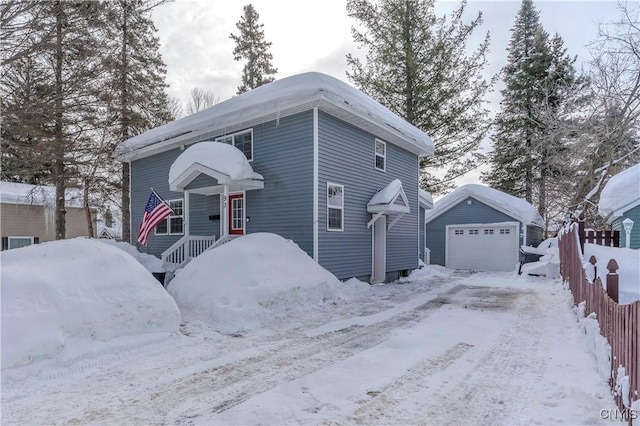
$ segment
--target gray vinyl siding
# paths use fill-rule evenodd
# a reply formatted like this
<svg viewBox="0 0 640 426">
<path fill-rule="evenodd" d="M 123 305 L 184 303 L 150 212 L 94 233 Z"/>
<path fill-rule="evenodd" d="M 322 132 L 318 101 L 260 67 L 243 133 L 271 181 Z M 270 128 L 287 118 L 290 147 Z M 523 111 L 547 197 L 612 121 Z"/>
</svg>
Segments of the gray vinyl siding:
<svg viewBox="0 0 640 426">
<path fill-rule="evenodd" d="M 367 204 L 375 193 L 397 178 L 401 180 L 410 205 L 410 213 L 404 215 L 387 233 L 387 273 L 417 268 L 417 257 L 418 237 L 416 232 L 418 220 L 418 156 L 387 142 L 386 172 L 374 169 L 375 153 L 375 137 L 325 113 L 319 112 L 319 171 L 318 194 L 319 207 L 318 218 L 318 254 L 320 264 L 341 279 L 353 277 L 369 277 L 372 271 L 372 230 L 366 226 L 371 217 L 367 210 Z M 327 186 L 328 182 L 344 185 L 344 216 L 343 231 L 327 231 Z"/>
<path fill-rule="evenodd" d="M 264 189 L 246 191 L 246 215 L 249 219 L 246 228 L 247 233 L 264 232 L 275 233 L 285 238 L 294 240 L 309 256 L 313 255 L 313 117 L 312 110 L 253 127 L 254 147 L 254 160 L 251 164 L 255 172 L 264 176 Z"/>
<path fill-rule="evenodd" d="M 220 237 L 220 219 L 210 219 L 210 216 L 220 215 L 220 204 L 219 195 L 207 196 L 195 194 L 190 194 L 189 223 L 189 234 L 197 236 L 213 236 Z"/>
<path fill-rule="evenodd" d="M 472 197 L 469 197 L 462 200 L 445 212 L 431 221 L 427 224 L 426 239 L 426 245 L 431 251 L 430 255 L 432 264 L 445 265 L 445 251 L 446 229 L 446 225 L 465 224 L 477 224 L 501 222 L 519 222 L 518 220 L 499 211 Z M 466 203 L 470 198 L 472 201 L 471 206 Z"/>
<path fill-rule="evenodd" d="M 174 149 L 131 162 L 131 211 L 132 243 L 135 244 L 138 235 L 138 231 L 152 187 L 164 200 L 183 199 L 183 193 L 169 191 L 168 176 L 170 167 L 182 151 L 178 149 Z M 158 256 L 183 236 L 181 235 L 154 235 L 154 230 L 149 235 L 147 247 L 141 246 L 140 251 Z"/>
<path fill-rule="evenodd" d="M 528 225 L 526 229 L 526 240 L 525 245 L 530 246 L 536 247 L 542 242 L 543 238 L 543 228 L 533 225 Z"/>
<path fill-rule="evenodd" d="M 629 210 L 624 213 L 621 218 L 615 220 L 618 222 L 618 230 L 620 230 L 620 243 L 621 247 L 626 247 L 626 233 L 622 225 L 622 221 L 628 218 L 634 221 L 634 225 L 631 231 L 630 238 L 630 248 L 635 249 L 640 249 L 640 206 L 636 206 Z"/>
</svg>

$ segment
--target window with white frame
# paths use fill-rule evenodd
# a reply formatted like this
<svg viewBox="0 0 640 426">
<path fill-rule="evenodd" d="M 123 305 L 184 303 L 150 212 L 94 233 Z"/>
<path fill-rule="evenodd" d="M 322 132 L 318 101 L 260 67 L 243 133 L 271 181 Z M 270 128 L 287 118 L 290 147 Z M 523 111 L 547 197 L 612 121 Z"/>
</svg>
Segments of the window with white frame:
<svg viewBox="0 0 640 426">
<path fill-rule="evenodd" d="M 469 234 L 472 235 L 477 235 L 479 234 L 479 230 L 477 229 L 471 229 L 470 231 L 469 229 Z"/>
<path fill-rule="evenodd" d="M 506 228 L 508 229 L 500 229 L 500 234 L 510 234 L 510 229 Z"/>
<path fill-rule="evenodd" d="M 485 229 L 484 232 L 485 235 L 492 235 L 494 234 L 494 230 L 492 229 Z"/>
<path fill-rule="evenodd" d="M 183 199 L 176 199 L 167 201 L 174 214 L 159 223 L 155 229 L 155 235 L 181 235 L 184 233 L 183 222 Z"/>
<path fill-rule="evenodd" d="M 457 229 L 454 231 L 455 235 L 464 235 L 464 230 L 458 229 Z"/>
<path fill-rule="evenodd" d="M 375 169 L 382 171 L 386 171 L 386 143 L 380 140 L 376 139 L 375 142 Z"/>
<path fill-rule="evenodd" d="M 343 185 L 327 183 L 327 230 L 332 231 L 343 231 L 344 209 L 344 189 Z"/>
<path fill-rule="evenodd" d="M 244 153 L 248 161 L 253 161 L 253 133 L 252 128 L 241 132 L 216 138 L 215 141 L 229 144 L 234 146 Z"/>
</svg>

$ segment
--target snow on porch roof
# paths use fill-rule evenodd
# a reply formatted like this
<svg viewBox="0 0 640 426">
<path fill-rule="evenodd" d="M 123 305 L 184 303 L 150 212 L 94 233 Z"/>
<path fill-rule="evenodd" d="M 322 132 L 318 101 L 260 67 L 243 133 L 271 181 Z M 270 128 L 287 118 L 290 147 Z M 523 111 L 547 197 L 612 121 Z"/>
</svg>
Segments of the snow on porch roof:
<svg viewBox="0 0 640 426">
<path fill-rule="evenodd" d="M 122 161 L 127 161 L 167 150 L 184 143 L 219 136 L 316 107 L 349 122 L 402 147 L 418 155 L 433 155 L 434 145 L 429 136 L 365 94 L 346 83 L 322 73 L 309 72 L 280 79 L 215 105 L 202 111 L 150 130 L 123 142 L 116 148 L 115 157 Z"/>
<path fill-rule="evenodd" d="M 216 178 L 220 184 L 226 184 L 234 182 L 254 182 L 261 185 L 264 176 L 254 172 L 251 166 L 243 153 L 235 147 L 224 143 L 207 141 L 198 143 L 188 148 L 176 158 L 169 171 L 169 184 L 172 191 L 180 191 L 200 174 L 205 174 Z"/>
<path fill-rule="evenodd" d="M 601 193 L 598 208 L 599 214 L 603 217 L 611 220 L 622 215 L 625 211 L 634 207 L 640 204 L 640 163 L 639 163 L 611 177 L 605 186 Z"/>
<path fill-rule="evenodd" d="M 469 197 L 473 197 L 495 209 L 519 220 L 526 225 L 544 226 L 543 220 L 539 213 L 531 204 L 526 201 L 490 187 L 478 184 L 469 184 L 461 186 L 434 203 L 434 209 L 426 211 L 425 220 L 427 223 L 444 213 L 461 201 Z"/>
</svg>

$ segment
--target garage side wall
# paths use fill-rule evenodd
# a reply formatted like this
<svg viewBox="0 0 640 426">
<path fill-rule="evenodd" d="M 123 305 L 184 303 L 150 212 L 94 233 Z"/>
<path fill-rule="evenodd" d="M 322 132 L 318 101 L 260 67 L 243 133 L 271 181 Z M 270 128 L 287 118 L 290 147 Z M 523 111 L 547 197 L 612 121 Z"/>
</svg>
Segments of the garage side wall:
<svg viewBox="0 0 640 426">
<path fill-rule="evenodd" d="M 445 266 L 445 251 L 446 229 L 446 225 L 467 224 L 478 224 L 500 222 L 512 222 L 518 220 L 499 211 L 472 197 L 468 197 L 458 203 L 442 214 L 426 224 L 426 247 L 430 249 L 431 263 Z M 471 204 L 467 204 L 470 199 Z"/>
</svg>

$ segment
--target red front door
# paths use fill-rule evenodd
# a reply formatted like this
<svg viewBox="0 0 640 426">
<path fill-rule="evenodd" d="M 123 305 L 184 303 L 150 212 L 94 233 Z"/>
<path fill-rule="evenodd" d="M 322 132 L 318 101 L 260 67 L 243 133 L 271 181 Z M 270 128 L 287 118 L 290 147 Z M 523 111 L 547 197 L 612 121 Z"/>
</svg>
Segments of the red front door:
<svg viewBox="0 0 640 426">
<path fill-rule="evenodd" d="M 245 225 L 244 202 L 244 194 L 232 194 L 234 195 L 229 195 L 228 212 L 229 234 L 240 235 L 244 235 Z"/>
</svg>

